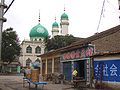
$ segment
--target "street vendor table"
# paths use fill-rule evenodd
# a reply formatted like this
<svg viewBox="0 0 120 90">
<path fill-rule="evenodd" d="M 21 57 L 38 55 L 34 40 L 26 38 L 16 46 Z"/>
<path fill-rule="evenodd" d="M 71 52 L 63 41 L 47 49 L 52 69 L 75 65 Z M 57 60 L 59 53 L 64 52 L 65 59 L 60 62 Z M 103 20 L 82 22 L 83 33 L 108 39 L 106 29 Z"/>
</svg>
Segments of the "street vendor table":
<svg viewBox="0 0 120 90">
<path fill-rule="evenodd" d="M 24 76 L 23 81 L 23 88 L 25 85 L 24 86 L 25 82 L 29 83 L 29 90 L 30 90 L 30 87 L 31 83 L 35 85 L 35 89 L 37 90 L 37 86 L 39 85 L 43 85 L 43 86 L 49 83 L 43 81 L 33 82 L 32 81 L 30 78 L 25 78 Z M 42 88 L 43 90 L 43 87 Z"/>
</svg>

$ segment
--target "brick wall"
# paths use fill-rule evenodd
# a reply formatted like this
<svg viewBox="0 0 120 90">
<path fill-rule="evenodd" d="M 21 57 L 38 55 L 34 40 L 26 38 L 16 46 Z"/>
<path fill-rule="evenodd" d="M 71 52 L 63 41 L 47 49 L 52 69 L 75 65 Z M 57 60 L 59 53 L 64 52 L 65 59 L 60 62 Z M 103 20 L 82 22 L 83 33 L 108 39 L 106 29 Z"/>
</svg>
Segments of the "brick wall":
<svg viewBox="0 0 120 90">
<path fill-rule="evenodd" d="M 96 45 L 95 46 L 95 51 L 98 52 L 106 52 L 111 51 L 109 52 L 114 51 L 120 51 L 120 29 L 119 31 L 110 35 L 106 36 L 102 38 L 100 38 L 96 40 L 92 41 L 92 44 Z"/>
</svg>

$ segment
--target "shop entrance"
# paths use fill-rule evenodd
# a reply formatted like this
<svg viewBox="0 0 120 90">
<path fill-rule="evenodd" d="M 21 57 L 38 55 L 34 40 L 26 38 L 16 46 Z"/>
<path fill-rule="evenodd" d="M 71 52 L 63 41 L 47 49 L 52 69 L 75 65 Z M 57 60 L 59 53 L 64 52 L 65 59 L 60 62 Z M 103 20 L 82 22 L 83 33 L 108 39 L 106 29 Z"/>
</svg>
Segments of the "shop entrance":
<svg viewBox="0 0 120 90">
<path fill-rule="evenodd" d="M 74 64 L 74 68 L 78 71 L 78 75 L 76 76 L 80 77 L 85 78 L 85 60 L 78 60 L 80 61 L 75 61 Z"/>
</svg>

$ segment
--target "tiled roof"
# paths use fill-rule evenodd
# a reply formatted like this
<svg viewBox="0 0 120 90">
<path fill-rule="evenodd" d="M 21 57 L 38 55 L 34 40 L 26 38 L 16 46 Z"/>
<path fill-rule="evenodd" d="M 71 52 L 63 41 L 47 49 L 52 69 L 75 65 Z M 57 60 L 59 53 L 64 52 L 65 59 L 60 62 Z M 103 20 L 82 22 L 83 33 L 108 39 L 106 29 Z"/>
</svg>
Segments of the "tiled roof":
<svg viewBox="0 0 120 90">
<path fill-rule="evenodd" d="M 120 25 L 117 26 L 112 28 L 105 31 L 101 32 L 89 37 L 79 41 L 75 42 L 70 45 L 63 48 L 64 49 L 68 49 L 66 50 L 71 49 L 77 47 L 78 47 L 82 46 L 86 44 L 90 44 L 91 42 L 100 38 L 102 38 L 117 32 L 120 31 Z"/>
<path fill-rule="evenodd" d="M 97 33 L 94 35 L 87 38 L 82 41 L 75 42 L 71 45 L 81 44 L 88 43 L 92 41 L 100 38 L 105 37 L 111 34 L 115 33 L 120 30 L 120 25 L 117 26 L 112 28 L 99 33 Z"/>
<path fill-rule="evenodd" d="M 94 35 L 84 39 L 80 39 L 79 41 L 75 42 L 68 46 L 58 49 L 52 51 L 45 54 L 47 55 L 51 53 L 54 54 L 57 52 L 63 52 L 69 50 L 75 49 L 83 46 L 87 44 L 91 44 L 92 41 L 105 37 L 115 33 L 119 31 L 120 31 L 120 25 L 116 26 L 112 28 L 102 32 L 98 33 L 97 33 Z M 108 53 L 110 53 L 109 51 Z M 40 56 L 42 56 L 41 54 Z"/>
</svg>

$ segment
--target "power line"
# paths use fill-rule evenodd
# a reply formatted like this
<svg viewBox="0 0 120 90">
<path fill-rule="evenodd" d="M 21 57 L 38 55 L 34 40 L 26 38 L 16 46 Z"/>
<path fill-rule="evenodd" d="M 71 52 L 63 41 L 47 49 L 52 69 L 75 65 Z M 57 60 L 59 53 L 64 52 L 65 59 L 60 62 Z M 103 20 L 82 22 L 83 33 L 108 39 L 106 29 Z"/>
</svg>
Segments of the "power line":
<svg viewBox="0 0 120 90">
<path fill-rule="evenodd" d="M 15 0 L 12 0 L 12 1 L 9 5 L 4 13 L 5 14 L 11 6 Z"/>
<path fill-rule="evenodd" d="M 114 12 L 119 13 L 119 9 L 116 9 L 113 4 L 109 1 L 107 0 L 107 3 L 112 6 L 112 8 L 116 11 Z"/>
<path fill-rule="evenodd" d="M 101 11 L 100 17 L 97 28 L 97 33 L 100 25 L 103 12 L 104 8 L 105 0 L 103 2 L 103 3 Z"/>
</svg>

